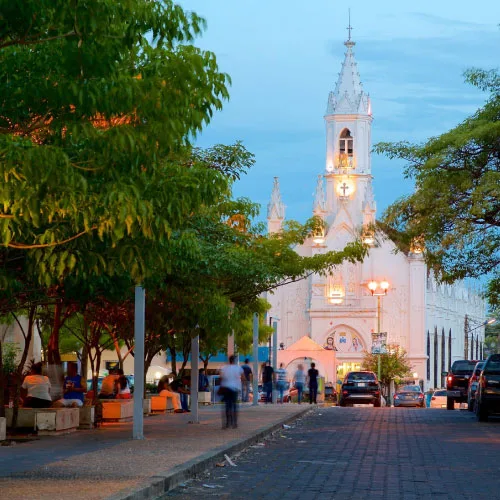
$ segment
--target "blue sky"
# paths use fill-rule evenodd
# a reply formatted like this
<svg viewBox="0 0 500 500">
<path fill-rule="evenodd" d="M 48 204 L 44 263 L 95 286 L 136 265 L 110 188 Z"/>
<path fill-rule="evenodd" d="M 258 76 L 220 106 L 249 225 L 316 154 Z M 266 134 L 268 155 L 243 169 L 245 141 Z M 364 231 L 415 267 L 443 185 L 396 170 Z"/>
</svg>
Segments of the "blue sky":
<svg viewBox="0 0 500 500">
<path fill-rule="evenodd" d="M 325 165 L 325 135 L 323 118 L 329 90 L 333 90 L 345 51 L 348 3 L 325 0 L 177 0 L 180 5 L 205 17 L 209 26 L 197 45 L 216 53 L 220 69 L 231 76 L 230 100 L 197 140 L 199 147 L 242 140 L 247 148 L 256 155 L 256 166 L 234 186 L 235 196 L 246 196 L 262 204 L 262 217 L 270 195 L 273 176 L 279 176 L 283 200 L 287 207 L 286 217 L 303 221 L 311 215 L 312 200 L 317 174 L 323 173 Z M 372 142 L 405 140 L 419 142 L 449 129 L 475 111 L 484 101 L 485 95 L 463 82 L 463 71 L 471 67 L 490 69 L 499 67 L 500 41 L 500 0 L 485 0 L 478 5 L 464 0 L 421 0 L 417 2 L 359 0 L 351 5 L 352 38 L 356 41 L 355 54 L 364 88 L 371 96 L 374 119 L 372 130 Z M 411 190 L 411 183 L 402 178 L 402 164 L 383 157 L 373 156 L 372 168 L 378 215 L 393 201 Z"/>
</svg>

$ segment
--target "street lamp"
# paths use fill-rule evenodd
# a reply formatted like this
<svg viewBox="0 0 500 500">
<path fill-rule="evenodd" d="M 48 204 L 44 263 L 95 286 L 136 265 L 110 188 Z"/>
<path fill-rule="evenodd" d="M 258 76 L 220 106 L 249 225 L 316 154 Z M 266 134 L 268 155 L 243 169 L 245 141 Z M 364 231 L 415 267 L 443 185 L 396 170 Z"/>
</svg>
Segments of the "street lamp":
<svg viewBox="0 0 500 500">
<path fill-rule="evenodd" d="M 390 286 L 389 282 L 385 279 L 379 282 L 374 280 L 370 281 L 367 286 L 370 291 L 371 295 L 377 297 L 377 333 L 381 334 L 381 298 L 386 295 Z M 378 361 L 377 366 L 378 376 L 379 382 L 381 377 L 381 354 L 379 351 L 378 356 Z"/>
<path fill-rule="evenodd" d="M 493 317 L 484 321 L 478 325 L 466 331 L 466 337 L 467 345 L 469 342 L 469 334 L 473 331 L 479 328 L 489 325 L 494 324 L 497 320 L 497 318 Z M 474 358 L 473 353 L 473 343 L 474 339 L 472 334 L 471 350 L 471 354 L 470 358 L 472 359 Z M 466 352 L 466 357 L 465 355 L 466 359 L 468 355 L 468 352 Z M 483 353 L 481 353 L 481 358 L 483 357 Z M 476 343 L 477 341 L 477 335 L 476 337 Z M 466 345 L 466 351 L 468 350 Z"/>
</svg>

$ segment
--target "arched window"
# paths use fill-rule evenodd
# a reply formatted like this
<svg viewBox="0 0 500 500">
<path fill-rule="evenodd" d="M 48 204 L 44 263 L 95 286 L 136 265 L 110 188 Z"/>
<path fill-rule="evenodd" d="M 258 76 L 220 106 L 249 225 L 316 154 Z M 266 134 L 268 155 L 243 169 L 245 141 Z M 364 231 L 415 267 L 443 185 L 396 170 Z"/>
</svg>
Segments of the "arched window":
<svg viewBox="0 0 500 500">
<path fill-rule="evenodd" d="M 349 157 L 353 157 L 353 138 L 349 129 L 346 128 L 341 131 L 339 142 L 339 151 L 340 155 L 346 155 Z"/>
</svg>

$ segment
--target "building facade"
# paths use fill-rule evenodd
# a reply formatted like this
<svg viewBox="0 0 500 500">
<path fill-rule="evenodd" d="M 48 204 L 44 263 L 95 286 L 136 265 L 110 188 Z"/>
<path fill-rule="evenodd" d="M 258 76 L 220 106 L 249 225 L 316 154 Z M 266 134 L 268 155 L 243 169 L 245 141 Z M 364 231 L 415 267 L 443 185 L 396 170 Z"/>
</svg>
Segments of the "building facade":
<svg viewBox="0 0 500 500">
<path fill-rule="evenodd" d="M 295 250 L 301 255 L 308 256 L 344 248 L 347 243 L 361 236 L 374 240 L 368 256 L 361 264 L 345 263 L 328 276 L 313 275 L 309 278 L 277 289 L 268 299 L 272 306 L 270 316 L 280 319 L 279 342 L 288 347 L 305 335 L 319 344 L 336 351 L 338 379 L 348 371 L 360 368 L 365 350 L 371 351 L 373 332 L 387 332 L 387 344 L 403 347 L 407 352 L 413 368 L 413 376 L 427 387 L 441 387 L 445 381 L 442 375 L 455 359 L 481 359 L 485 327 L 476 328 L 484 322 L 485 304 L 477 290 L 473 291 L 461 283 L 451 286 L 439 284 L 428 271 L 421 252 L 416 244 L 408 254 L 397 250 L 395 244 L 382 234 L 371 234 L 377 211 L 372 183 L 371 146 L 372 111 L 370 97 L 363 89 L 353 51 L 355 43 L 350 39 L 345 42 L 346 53 L 335 89 L 329 93 L 325 117 L 326 133 L 326 153 L 325 170 L 317 179 L 312 213 L 322 218 L 325 224 L 325 232 L 308 240 Z M 279 181 L 275 178 L 268 210 L 268 232 L 279 232 L 285 217 L 285 207 L 281 197 Z M 378 287 L 370 291 L 369 282 L 378 282 Z"/>
</svg>

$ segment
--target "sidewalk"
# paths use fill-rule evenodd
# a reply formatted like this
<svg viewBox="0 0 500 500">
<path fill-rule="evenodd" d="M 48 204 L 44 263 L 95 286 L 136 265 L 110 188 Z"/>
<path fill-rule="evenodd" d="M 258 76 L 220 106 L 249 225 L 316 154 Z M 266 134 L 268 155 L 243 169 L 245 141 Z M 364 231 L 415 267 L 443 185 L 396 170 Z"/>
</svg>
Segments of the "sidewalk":
<svg viewBox="0 0 500 500">
<path fill-rule="evenodd" d="M 145 440 L 132 441 L 132 423 L 106 424 L 97 430 L 81 431 L 65 436 L 44 437 L 25 443 L 7 447 L 0 447 L 0 495 L 11 500 L 69 498 L 76 500 L 104 499 L 121 500 L 153 497 L 178 484 L 217 461 L 223 460 L 224 453 L 235 453 L 261 438 L 284 423 L 294 419 L 309 410 L 309 405 L 279 405 L 241 406 L 239 425 L 238 429 L 221 430 L 220 406 L 200 408 L 200 424 L 189 424 L 190 414 L 177 414 L 157 415 L 144 419 Z"/>
</svg>

